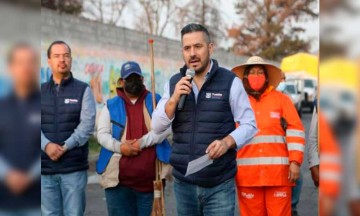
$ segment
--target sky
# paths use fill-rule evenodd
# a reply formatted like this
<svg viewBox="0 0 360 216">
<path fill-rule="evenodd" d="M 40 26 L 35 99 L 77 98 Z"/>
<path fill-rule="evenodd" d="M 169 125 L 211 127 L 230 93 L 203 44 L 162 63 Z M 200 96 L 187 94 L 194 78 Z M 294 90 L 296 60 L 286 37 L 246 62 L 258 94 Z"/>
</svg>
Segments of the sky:
<svg viewBox="0 0 360 216">
<path fill-rule="evenodd" d="M 319 49 L 319 18 L 314 20 L 310 20 L 306 22 L 299 22 L 294 24 L 301 26 L 305 28 L 305 32 L 300 34 L 300 37 L 306 39 L 311 39 L 311 45 L 310 52 L 316 54 Z M 219 8 L 226 26 L 227 27 L 231 27 L 236 23 L 239 18 L 235 11 L 234 4 L 237 0 L 214 0 L 214 2 L 219 2 L 220 7 Z M 119 25 L 127 28 L 134 29 L 135 24 L 136 20 L 135 18 L 137 14 L 133 11 L 143 12 L 139 9 L 140 5 L 138 5 L 137 1 L 132 1 L 130 5 L 124 10 L 121 20 L 119 21 Z M 171 39 L 180 40 L 179 35 L 173 27 L 167 27 L 164 36 Z M 230 47 L 232 42 L 226 38 L 219 44 L 224 48 Z M 188 1 L 174 0 L 179 5 L 183 4 Z M 319 6 L 314 4 L 314 9 L 317 13 L 319 10 Z"/>
</svg>

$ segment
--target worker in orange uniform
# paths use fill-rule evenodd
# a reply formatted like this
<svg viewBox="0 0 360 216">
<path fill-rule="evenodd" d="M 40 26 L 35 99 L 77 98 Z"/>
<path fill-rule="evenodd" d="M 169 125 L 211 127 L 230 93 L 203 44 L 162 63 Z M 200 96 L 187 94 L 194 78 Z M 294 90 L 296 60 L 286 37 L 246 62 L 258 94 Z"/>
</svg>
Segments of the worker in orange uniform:
<svg viewBox="0 0 360 216">
<path fill-rule="evenodd" d="M 304 128 L 295 108 L 291 100 L 287 95 L 275 90 L 281 79 L 281 70 L 274 65 L 265 62 L 261 57 L 254 56 L 249 58 L 245 64 L 238 65 L 231 70 L 242 79 L 245 90 L 248 94 L 251 105 L 254 111 L 257 123 L 258 131 L 257 135 L 247 144 L 240 149 L 237 154 L 237 162 L 238 168 L 236 179 L 240 211 L 240 216 L 291 216 L 291 187 L 295 185 L 295 181 L 299 178 L 300 166 L 303 161 L 303 155 L 305 147 L 305 137 Z"/>
<path fill-rule="evenodd" d="M 330 216 L 334 214 L 337 201 L 339 197 L 340 193 L 343 168 L 342 163 L 341 150 L 334 134 L 332 128 L 327 119 L 320 111 L 318 113 L 317 102 L 313 114 L 309 134 L 307 149 L 307 156 L 312 178 L 315 186 L 319 188 L 319 216 Z M 357 186 L 352 184 L 354 183 L 350 176 L 353 174 L 354 170 L 350 170 L 354 161 L 352 157 L 354 152 L 353 148 L 348 149 L 347 160 L 348 169 L 346 169 L 348 177 L 345 188 L 347 189 L 348 194 L 354 195 L 357 191 Z"/>
<path fill-rule="evenodd" d="M 319 179 L 319 216 L 330 216 L 334 214 L 335 210 L 336 203 L 339 197 L 340 193 L 341 183 L 342 169 L 342 165 L 341 150 L 335 136 L 334 135 L 331 127 L 327 121 L 326 117 L 320 113 L 318 126 L 319 128 L 319 150 L 320 154 Z"/>
</svg>

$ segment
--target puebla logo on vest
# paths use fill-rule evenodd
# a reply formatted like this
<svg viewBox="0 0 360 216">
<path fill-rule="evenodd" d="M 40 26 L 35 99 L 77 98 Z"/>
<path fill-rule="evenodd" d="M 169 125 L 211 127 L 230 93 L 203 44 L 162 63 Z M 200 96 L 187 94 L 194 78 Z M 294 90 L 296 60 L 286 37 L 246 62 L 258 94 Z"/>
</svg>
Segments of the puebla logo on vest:
<svg viewBox="0 0 360 216">
<path fill-rule="evenodd" d="M 78 100 L 76 99 L 65 99 L 64 102 L 66 104 L 78 104 Z"/>
<path fill-rule="evenodd" d="M 205 98 L 208 99 L 223 99 L 223 94 L 221 93 L 207 92 L 206 91 Z"/>
</svg>

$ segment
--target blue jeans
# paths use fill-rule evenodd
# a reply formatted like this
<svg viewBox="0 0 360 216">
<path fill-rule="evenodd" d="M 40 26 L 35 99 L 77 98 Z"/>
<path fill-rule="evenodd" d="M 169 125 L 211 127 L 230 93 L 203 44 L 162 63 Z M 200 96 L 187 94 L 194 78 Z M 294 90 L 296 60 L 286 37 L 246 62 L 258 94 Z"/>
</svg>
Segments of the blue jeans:
<svg viewBox="0 0 360 216">
<path fill-rule="evenodd" d="M 41 211 L 40 208 L 38 209 L 33 209 L 12 211 L 4 211 L 0 210 L 0 216 L 39 216 L 41 215 Z"/>
<path fill-rule="evenodd" d="M 297 206 L 300 200 L 301 190 L 302 190 L 303 178 L 302 172 L 300 172 L 300 174 L 299 178 L 296 182 L 296 186 L 292 187 L 292 211 L 297 211 Z"/>
<path fill-rule="evenodd" d="M 236 197 L 235 186 L 235 182 L 233 178 L 230 179 L 216 186 L 209 188 L 202 187 L 184 182 L 174 178 L 174 189 L 178 216 L 202 216 L 200 215 L 209 216 L 234 216 L 235 203 Z"/>
<path fill-rule="evenodd" d="M 43 175 L 41 177 L 41 208 L 42 216 L 83 216 L 85 211 L 85 201 L 86 199 L 85 194 L 87 183 L 87 170 L 65 174 Z"/>
<path fill-rule="evenodd" d="M 140 192 L 134 190 L 130 188 L 118 185 L 118 186 L 111 188 L 105 189 L 106 203 L 107 203 L 108 213 L 109 216 L 150 216 L 152 209 L 152 207 L 154 196 L 153 192 L 148 193 Z"/>
</svg>

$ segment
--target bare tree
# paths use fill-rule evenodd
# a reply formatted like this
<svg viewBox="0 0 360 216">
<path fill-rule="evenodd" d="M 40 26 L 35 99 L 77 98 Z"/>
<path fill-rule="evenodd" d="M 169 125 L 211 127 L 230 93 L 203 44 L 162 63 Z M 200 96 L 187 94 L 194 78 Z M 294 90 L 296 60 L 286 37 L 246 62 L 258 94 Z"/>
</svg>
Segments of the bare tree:
<svg viewBox="0 0 360 216">
<path fill-rule="evenodd" d="M 65 13 L 69 14 L 78 15 L 82 12 L 82 4 L 83 4 L 82 0 L 42 0 L 41 3 L 41 7 L 42 7 L 57 11 L 60 13 Z"/>
<path fill-rule="evenodd" d="M 173 21 L 173 17 L 179 9 L 175 2 L 170 0 L 140 0 L 136 3 L 139 3 L 144 13 L 138 13 L 140 14 L 137 18 L 135 26 L 136 29 L 154 35 L 163 36 L 165 30 Z"/>
<path fill-rule="evenodd" d="M 206 0 L 202 0 L 198 1 L 187 1 L 185 5 L 178 10 L 177 17 L 180 17 L 176 23 L 176 28 L 178 32 L 186 25 L 190 23 L 197 23 L 201 24 L 207 28 L 210 34 L 211 38 L 213 42 L 218 43 L 226 34 L 224 22 L 219 7 L 219 1 L 210 0 L 204 1 Z"/>
<path fill-rule="evenodd" d="M 228 30 L 229 37 L 233 38 L 235 42 L 233 50 L 236 54 L 243 55 L 260 55 L 268 59 L 278 60 L 296 51 L 301 51 L 308 52 L 310 45 L 310 41 L 299 38 L 299 33 L 304 32 L 304 28 L 294 25 L 293 21 L 304 20 L 311 18 L 317 18 L 318 14 L 312 9 L 312 5 L 316 4 L 317 0 L 294 0 L 290 1 L 286 0 L 252 0 L 250 1 L 238 0 L 235 6 L 242 22 L 239 26 L 232 28 Z"/>
<path fill-rule="evenodd" d="M 128 4 L 130 0 L 84 0 L 84 4 L 83 7 L 84 7 L 82 15 L 86 18 L 104 23 L 113 25 L 117 25 L 121 18 L 123 12 L 125 8 Z"/>
</svg>

